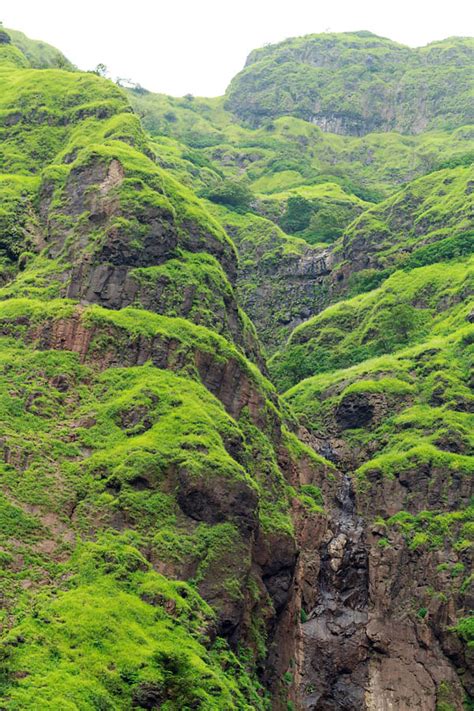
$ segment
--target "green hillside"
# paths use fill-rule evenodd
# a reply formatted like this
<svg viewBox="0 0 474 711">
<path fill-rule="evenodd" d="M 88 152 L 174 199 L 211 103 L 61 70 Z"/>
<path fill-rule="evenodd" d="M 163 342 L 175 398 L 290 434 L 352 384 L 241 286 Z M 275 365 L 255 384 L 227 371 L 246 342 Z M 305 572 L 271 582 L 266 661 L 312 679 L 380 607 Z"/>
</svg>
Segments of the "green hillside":
<svg viewBox="0 0 474 711">
<path fill-rule="evenodd" d="M 314 35 L 292 39 L 254 51 L 248 58 L 245 69 L 234 78 L 227 93 L 226 106 L 243 120 L 255 126 L 281 115 L 289 115 L 306 120 L 334 133 L 362 135 L 372 132 L 397 130 L 402 133 L 415 134 L 431 128 L 454 128 L 470 122 L 472 115 L 469 87 L 474 48 L 471 38 L 450 38 L 414 50 L 368 32 Z"/>
<path fill-rule="evenodd" d="M 463 711 L 472 707 L 474 695 L 472 615 L 473 473 L 474 212 L 473 129 L 470 123 L 473 45 L 469 38 L 452 38 L 413 50 L 367 32 L 305 36 L 255 50 L 222 98 L 169 97 L 138 88 L 127 90 L 93 72 L 80 72 L 54 47 L 3 27 L 0 31 L 0 553 L 1 709 L 266 711 L 404 709 Z"/>
</svg>

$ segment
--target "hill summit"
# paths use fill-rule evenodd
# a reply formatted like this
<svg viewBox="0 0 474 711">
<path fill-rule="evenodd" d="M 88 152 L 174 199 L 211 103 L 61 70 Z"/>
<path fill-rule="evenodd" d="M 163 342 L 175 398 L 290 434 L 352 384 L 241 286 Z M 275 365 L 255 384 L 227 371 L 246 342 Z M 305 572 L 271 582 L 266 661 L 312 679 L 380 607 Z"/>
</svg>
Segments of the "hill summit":
<svg viewBox="0 0 474 711">
<path fill-rule="evenodd" d="M 311 35 L 291 39 L 253 51 L 248 57 L 245 68 L 232 81 L 226 93 L 226 107 L 251 126 L 257 126 L 279 116 L 290 115 L 312 122 L 327 131 L 347 135 L 364 135 L 372 132 L 391 131 L 412 134 L 435 128 L 453 128 L 472 122 L 473 112 L 469 88 L 474 52 L 474 41 L 470 38 L 449 38 L 414 50 L 368 32 Z"/>
</svg>

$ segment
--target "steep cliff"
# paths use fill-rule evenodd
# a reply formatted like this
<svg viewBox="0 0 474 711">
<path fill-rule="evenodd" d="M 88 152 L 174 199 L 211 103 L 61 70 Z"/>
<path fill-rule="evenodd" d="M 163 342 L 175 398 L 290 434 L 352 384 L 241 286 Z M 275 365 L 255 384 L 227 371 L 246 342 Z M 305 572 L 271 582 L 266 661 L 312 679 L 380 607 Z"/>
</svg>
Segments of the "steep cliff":
<svg viewBox="0 0 474 711">
<path fill-rule="evenodd" d="M 139 90 L 127 92 L 95 74 L 79 72 L 56 49 L 9 30 L 0 31 L 0 378 L 1 462 L 0 533 L 2 624 L 1 706 L 6 709 L 272 709 L 461 711 L 472 706 L 473 397 L 472 392 L 473 291 L 472 128 L 467 125 L 471 41 L 457 37 L 414 51 L 368 33 L 310 36 L 254 51 L 223 99 L 174 99 Z"/>
</svg>

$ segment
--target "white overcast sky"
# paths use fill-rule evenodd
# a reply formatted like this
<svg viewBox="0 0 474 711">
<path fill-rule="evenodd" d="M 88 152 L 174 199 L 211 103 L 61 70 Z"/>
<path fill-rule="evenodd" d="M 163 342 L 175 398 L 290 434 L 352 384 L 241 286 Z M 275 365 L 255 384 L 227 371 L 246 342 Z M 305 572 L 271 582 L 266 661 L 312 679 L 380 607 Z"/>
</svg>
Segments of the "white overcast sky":
<svg viewBox="0 0 474 711">
<path fill-rule="evenodd" d="M 81 69 L 92 69 L 99 63 L 106 64 L 112 76 L 132 79 L 150 90 L 180 96 L 186 93 L 204 96 L 221 95 L 232 77 L 241 69 L 248 53 L 254 48 L 292 36 L 329 31 L 367 30 L 411 46 L 420 46 L 449 36 L 474 34 L 474 3 L 469 0 L 281 0 L 6 0 L 0 0 L 0 19 L 5 26 L 22 31 L 34 39 L 42 39 L 59 48 Z"/>
</svg>

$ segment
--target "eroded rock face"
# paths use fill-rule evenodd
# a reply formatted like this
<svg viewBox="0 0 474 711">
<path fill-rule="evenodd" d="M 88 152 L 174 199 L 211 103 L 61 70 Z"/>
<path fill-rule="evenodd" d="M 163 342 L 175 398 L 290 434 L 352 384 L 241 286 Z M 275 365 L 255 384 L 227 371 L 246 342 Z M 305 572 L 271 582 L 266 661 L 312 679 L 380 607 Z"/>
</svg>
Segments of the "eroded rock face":
<svg viewBox="0 0 474 711">
<path fill-rule="evenodd" d="M 435 578 L 434 556 L 408 550 L 401 537 L 393 548 L 383 550 L 373 542 L 370 548 L 369 567 L 369 592 L 371 604 L 366 632 L 372 651 L 368 674 L 368 683 L 365 699 L 366 709 L 406 709 L 417 708 L 427 711 L 435 708 L 437 701 L 441 701 L 445 692 L 452 708 L 462 710 L 463 706 L 464 691 L 451 659 L 446 653 L 438 636 L 430 624 L 430 610 L 427 619 L 410 620 L 407 615 L 411 601 L 420 597 L 429 580 Z M 454 609 L 444 611 L 451 617 L 451 624 L 455 623 Z"/>
<path fill-rule="evenodd" d="M 242 301 L 247 311 L 258 326 L 265 343 L 270 350 L 274 350 L 281 338 L 323 307 L 327 276 L 331 273 L 332 258 L 330 250 L 317 250 L 309 245 L 301 255 L 282 255 L 277 265 L 267 266 L 257 260 L 253 268 L 248 267 L 240 272 L 239 279 L 242 284 L 248 281 L 257 283 L 257 288 L 248 295 L 242 290 Z M 279 329 L 280 337 L 275 331 L 275 316 Z"/>
<path fill-rule="evenodd" d="M 422 468 L 393 478 L 374 473 L 368 493 L 355 492 L 351 474 L 343 474 L 325 532 L 302 542 L 300 581 L 301 591 L 300 604 L 304 612 L 297 645 L 296 704 L 303 709 L 387 711 L 417 709 L 432 711 L 444 702 L 457 711 L 462 711 L 465 694 L 472 694 L 472 659 L 452 629 L 463 610 L 472 605 L 468 591 L 466 596 L 459 596 L 459 583 L 454 583 L 449 570 L 461 561 L 467 571 L 473 563 L 468 553 L 450 552 L 449 547 L 436 550 L 411 546 L 401 533 L 391 536 L 389 545 L 384 537 L 388 534 L 384 527 L 373 523 L 377 515 L 387 517 L 403 509 L 417 513 L 448 497 L 448 508 L 458 509 L 472 493 L 472 482 L 465 475 L 432 469 L 424 472 Z M 429 589 L 438 589 L 445 585 L 446 595 L 432 596 L 426 609 L 421 607 Z M 445 581 L 440 580 L 440 568 L 446 570 Z"/>
<path fill-rule="evenodd" d="M 334 512 L 320 549 L 320 569 L 316 585 L 315 606 L 307 612 L 307 620 L 302 624 L 303 662 L 299 692 L 301 707 L 308 709 L 354 709 L 363 707 L 364 687 L 368 672 L 369 646 L 365 630 L 368 617 L 368 565 L 362 521 L 356 516 L 354 498 L 349 477 L 344 477 L 338 498 L 338 507 Z"/>
<path fill-rule="evenodd" d="M 44 226 L 45 240 L 50 257 L 66 257 L 70 264 L 63 276 L 63 295 L 86 304 L 96 304 L 113 309 L 120 309 L 131 305 L 161 314 L 173 313 L 213 329 L 234 341 L 252 359 L 264 369 L 264 360 L 254 332 L 246 328 L 232 288 L 236 280 L 237 262 L 235 251 L 223 233 L 219 236 L 203 225 L 184 217 L 179 220 L 163 188 L 146 186 L 152 196 L 140 197 L 145 188 L 142 181 L 131 177 L 118 159 L 106 160 L 92 157 L 86 164 L 72 168 L 64 185 L 59 188 L 53 180 L 45 180 L 41 187 L 39 213 Z M 212 266 L 221 270 L 220 283 L 207 284 L 205 277 L 195 271 L 193 277 L 187 272 L 190 255 L 209 255 L 216 261 Z M 164 268 L 172 259 L 175 271 L 181 269 L 185 285 L 181 287 L 164 270 L 161 274 L 152 271 L 158 267 Z M 127 190 L 135 193 L 135 203 L 123 195 Z"/>
<path fill-rule="evenodd" d="M 324 307 L 328 281 L 334 261 L 331 250 L 299 242 L 296 249 L 287 249 L 286 236 L 270 221 L 261 226 L 258 223 L 255 227 L 258 240 L 248 236 L 246 229 L 240 230 L 231 224 L 226 225 L 227 231 L 236 244 L 240 256 L 237 277 L 237 283 L 240 303 L 256 325 L 259 336 L 270 354 L 284 343 L 291 330 Z"/>
<path fill-rule="evenodd" d="M 30 323 L 28 339 L 35 340 L 40 349 L 69 350 L 78 353 L 82 361 L 95 364 L 102 369 L 112 366 L 130 366 L 143 365 L 150 360 L 157 368 L 178 370 L 188 367 L 196 370 L 206 388 L 222 402 L 229 414 L 238 418 L 244 408 L 248 408 L 250 415 L 257 426 L 274 428 L 276 436 L 280 427 L 278 415 L 265 407 L 266 397 L 241 361 L 235 357 L 222 357 L 216 352 L 201 350 L 198 345 L 183 344 L 176 338 L 161 334 L 154 337 L 138 334 L 131 334 L 111 325 L 87 323 L 83 320 L 84 308 L 78 307 L 70 317 L 56 320 L 47 319 L 37 327 Z M 29 318 L 20 318 L 12 322 L 4 322 L 0 328 L 1 335 L 13 335 L 29 322 Z M 107 336 L 105 347 L 98 348 L 96 340 L 100 336 Z M 274 393 L 268 393 L 269 400 L 277 401 Z M 240 445 L 235 441 L 235 448 Z"/>
<path fill-rule="evenodd" d="M 367 519 L 358 515 L 351 481 L 347 474 L 342 480 L 337 498 L 338 506 L 333 512 L 326 531 L 308 541 L 304 541 L 301 607 L 305 611 L 297 644 L 296 705 L 302 709 L 388 711 L 417 709 L 432 711 L 443 701 L 458 711 L 462 711 L 465 693 L 472 693 L 472 660 L 466 658 L 456 635 L 447 631 L 456 621 L 456 612 L 452 602 L 444 603 L 433 599 L 424 619 L 410 614 L 414 600 L 421 600 L 428 586 L 436 579 L 438 566 L 447 561 L 443 551 L 428 553 L 410 549 L 401 535 L 389 548 L 379 544 L 383 531 L 367 528 Z M 318 554 L 311 556 L 311 544 L 317 545 Z M 459 669 L 465 670 L 460 682 Z"/>
<path fill-rule="evenodd" d="M 270 535 L 258 537 L 255 544 L 255 561 L 261 567 L 263 580 L 277 612 L 281 612 L 288 601 L 291 591 L 297 552 L 294 540 L 291 536 L 277 535 Z"/>
</svg>

